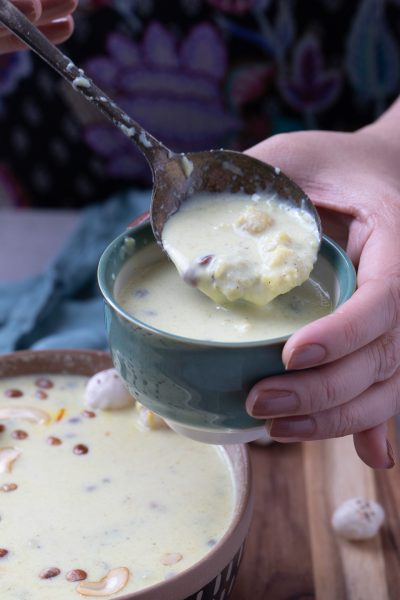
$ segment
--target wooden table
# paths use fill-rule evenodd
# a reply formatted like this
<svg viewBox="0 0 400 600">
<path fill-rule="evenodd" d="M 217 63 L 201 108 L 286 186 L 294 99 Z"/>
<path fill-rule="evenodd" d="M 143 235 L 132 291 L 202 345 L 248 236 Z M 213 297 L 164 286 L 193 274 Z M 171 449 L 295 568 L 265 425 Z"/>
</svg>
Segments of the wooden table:
<svg viewBox="0 0 400 600">
<path fill-rule="evenodd" d="M 362 600 L 400 600 L 400 477 L 399 466 L 387 472 L 374 472 L 366 467 L 355 454 L 351 437 L 337 440 L 289 445 L 277 444 L 267 447 L 250 446 L 255 484 L 255 506 L 253 520 L 243 561 L 231 600 Z M 71 211 L 17 211 L 0 210 L 0 280 L 15 280 L 41 270 L 60 247 L 77 223 L 78 213 Z M 387 516 L 386 523 L 379 537 L 369 542 L 350 543 L 337 537 L 330 528 L 330 518 L 335 507 L 347 498 L 360 495 L 376 499 L 384 505 Z"/>
<path fill-rule="evenodd" d="M 400 466 L 388 471 L 374 471 L 365 466 L 356 455 L 351 436 L 346 438 L 301 444 L 276 444 L 266 447 L 250 446 L 255 484 L 255 503 L 253 520 L 242 564 L 231 600 L 360 600 L 400 600 Z M 378 501 L 385 507 L 386 520 L 379 536 L 372 540 L 360 542 L 350 542 L 340 538 L 331 530 L 330 521 L 333 510 L 343 501 L 353 496 L 364 496 Z"/>
</svg>

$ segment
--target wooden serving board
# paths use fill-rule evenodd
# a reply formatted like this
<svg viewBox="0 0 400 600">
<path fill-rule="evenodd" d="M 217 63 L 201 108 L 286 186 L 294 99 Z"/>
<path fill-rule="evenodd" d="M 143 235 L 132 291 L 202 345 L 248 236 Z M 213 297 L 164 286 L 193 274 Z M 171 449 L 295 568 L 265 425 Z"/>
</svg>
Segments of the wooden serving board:
<svg viewBox="0 0 400 600">
<path fill-rule="evenodd" d="M 300 444 L 276 444 L 265 447 L 250 445 L 256 494 L 254 516 L 241 568 L 230 600 L 390 600 L 400 600 L 400 466 L 387 471 L 373 471 L 363 464 L 356 454 L 351 437 Z M 386 519 L 379 535 L 372 540 L 360 542 L 348 542 L 333 532 L 330 522 L 333 511 L 342 501 L 355 496 L 364 496 L 382 503 L 386 513 Z"/>
</svg>

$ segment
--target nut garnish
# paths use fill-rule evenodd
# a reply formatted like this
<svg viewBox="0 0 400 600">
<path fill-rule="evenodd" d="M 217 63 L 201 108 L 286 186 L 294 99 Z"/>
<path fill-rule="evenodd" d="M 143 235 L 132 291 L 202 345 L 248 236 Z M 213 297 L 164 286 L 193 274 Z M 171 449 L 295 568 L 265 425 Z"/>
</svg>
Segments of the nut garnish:
<svg viewBox="0 0 400 600">
<path fill-rule="evenodd" d="M 168 426 L 162 418 L 152 411 L 148 409 L 144 406 L 137 403 L 137 407 L 139 411 L 138 422 L 140 426 L 146 429 L 155 430 L 166 428 L 168 428 Z"/>
<path fill-rule="evenodd" d="M 64 417 L 66 413 L 66 412 L 65 408 L 60 408 L 55 418 L 55 421 L 60 422 Z"/>
<path fill-rule="evenodd" d="M 117 410 L 125 408 L 134 404 L 135 400 L 126 387 L 118 372 L 112 368 L 97 373 L 89 379 L 85 389 L 85 407 L 89 409 L 112 410 Z"/>
<path fill-rule="evenodd" d="M 161 562 L 163 565 L 168 566 L 175 564 L 183 559 L 183 555 L 179 553 L 165 553 L 161 558 Z"/>
<path fill-rule="evenodd" d="M 20 397 L 24 394 L 23 393 L 21 390 L 17 389 L 7 389 L 5 392 L 5 396 L 8 397 Z"/>
<path fill-rule="evenodd" d="M 76 589 L 77 592 L 84 596 L 97 596 L 101 597 L 116 593 L 122 590 L 128 582 L 130 574 L 129 569 L 125 567 L 111 569 L 103 578 L 96 582 L 92 582 L 86 581 L 79 584 Z"/>
<path fill-rule="evenodd" d="M 42 378 L 38 378 L 35 382 L 35 385 L 40 388 L 49 389 L 53 387 L 54 386 L 53 382 L 49 379 L 44 377 L 40 377 Z"/>
<path fill-rule="evenodd" d="M 55 567 L 51 567 L 41 571 L 38 576 L 42 579 L 49 579 L 58 576 L 61 572 L 59 568 Z"/>
<path fill-rule="evenodd" d="M 43 424 L 48 422 L 50 418 L 47 412 L 39 409 L 27 406 L 7 406 L 0 408 L 0 420 L 15 419 L 19 418 L 37 424 Z"/>
<path fill-rule="evenodd" d="M 4 426 L 6 425 L 0 424 L 0 433 L 5 431 L 6 427 Z"/>
<path fill-rule="evenodd" d="M 14 483 L 7 483 L 9 484 L 4 484 L 1 486 L 0 487 L 0 491 L 7 493 L 10 492 L 15 491 L 18 487 L 18 485 Z"/>
<path fill-rule="evenodd" d="M 8 550 L 4 548 L 0 548 L 0 558 L 3 558 L 8 555 Z"/>
<path fill-rule="evenodd" d="M 75 454 L 80 455 L 87 454 L 89 451 L 88 447 L 83 444 L 78 444 L 74 446 L 73 451 Z"/>
<path fill-rule="evenodd" d="M 12 447 L 5 447 L 0 449 L 0 473 L 9 473 L 12 471 L 12 467 L 14 463 L 20 455 L 21 451 L 16 448 Z"/>
<path fill-rule="evenodd" d="M 15 430 L 11 432 L 11 437 L 14 439 L 22 440 L 27 438 L 28 437 L 28 433 L 23 430 Z"/>
<path fill-rule="evenodd" d="M 87 410 L 85 410 L 81 413 L 83 417 L 90 418 L 94 418 L 96 417 L 96 413 L 93 411 Z"/>
<path fill-rule="evenodd" d="M 35 391 L 35 398 L 43 400 L 48 398 L 48 394 L 42 390 L 40 389 Z"/>
<path fill-rule="evenodd" d="M 74 569 L 70 571 L 65 576 L 67 580 L 72 582 L 84 580 L 87 578 L 87 574 L 84 570 L 78 569 Z"/>
<path fill-rule="evenodd" d="M 49 445 L 56 446 L 60 445 L 62 444 L 62 440 L 59 438 L 54 436 L 50 436 L 47 438 L 47 442 Z"/>
<path fill-rule="evenodd" d="M 200 256 L 197 260 L 197 263 L 202 266 L 206 266 L 213 260 L 214 256 L 215 255 L 206 255 L 201 257 Z"/>
<path fill-rule="evenodd" d="M 332 517 L 332 525 L 334 530 L 343 537 L 350 540 L 364 540 L 374 537 L 378 532 L 385 518 L 384 510 L 382 506 L 371 499 L 356 497 L 347 500 L 337 507 Z"/>
</svg>

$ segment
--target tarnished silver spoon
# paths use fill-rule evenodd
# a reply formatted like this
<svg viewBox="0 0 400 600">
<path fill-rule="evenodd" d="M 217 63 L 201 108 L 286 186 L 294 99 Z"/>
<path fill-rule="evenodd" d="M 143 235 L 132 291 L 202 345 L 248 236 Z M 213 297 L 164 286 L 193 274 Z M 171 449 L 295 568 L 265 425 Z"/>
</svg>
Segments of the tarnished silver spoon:
<svg viewBox="0 0 400 600">
<path fill-rule="evenodd" d="M 161 236 L 164 225 L 170 216 L 176 212 L 185 201 L 197 192 L 243 192 L 249 194 L 263 191 L 278 194 L 281 201 L 303 209 L 310 214 L 316 223 L 321 241 L 321 225 L 317 211 L 307 195 L 291 180 L 276 168 L 239 152 L 224 150 L 212 150 L 200 152 L 181 154 L 173 152 L 148 132 L 119 107 L 78 67 L 43 35 L 9 0 L 0 0 L 0 22 L 32 49 L 58 73 L 71 84 L 75 91 L 82 95 L 112 121 L 114 125 L 132 140 L 141 151 L 149 163 L 153 178 L 153 187 L 150 213 L 153 232 L 158 243 L 162 245 Z"/>
</svg>

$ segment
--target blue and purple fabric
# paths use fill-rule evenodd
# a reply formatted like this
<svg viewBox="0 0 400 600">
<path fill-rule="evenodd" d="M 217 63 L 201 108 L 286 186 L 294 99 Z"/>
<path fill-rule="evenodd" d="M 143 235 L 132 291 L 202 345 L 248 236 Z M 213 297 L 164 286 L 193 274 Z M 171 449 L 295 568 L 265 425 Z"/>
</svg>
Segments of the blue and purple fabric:
<svg viewBox="0 0 400 600">
<path fill-rule="evenodd" d="M 171 2 L 148 0 L 81 0 L 76 17 L 76 31 L 63 50 L 137 120 L 175 151 L 197 150 L 220 147 L 242 150 L 278 132 L 312 128 L 351 131 L 380 115 L 400 91 L 400 0 L 227 0 L 175 0 Z M 63 207 L 75 207 L 99 201 L 118 191 L 150 185 L 150 174 L 147 164 L 124 135 L 104 120 L 36 57 L 29 52 L 0 57 L 0 205 Z"/>
</svg>

